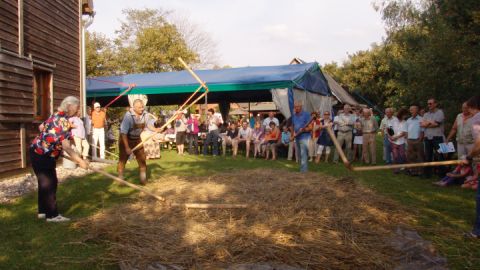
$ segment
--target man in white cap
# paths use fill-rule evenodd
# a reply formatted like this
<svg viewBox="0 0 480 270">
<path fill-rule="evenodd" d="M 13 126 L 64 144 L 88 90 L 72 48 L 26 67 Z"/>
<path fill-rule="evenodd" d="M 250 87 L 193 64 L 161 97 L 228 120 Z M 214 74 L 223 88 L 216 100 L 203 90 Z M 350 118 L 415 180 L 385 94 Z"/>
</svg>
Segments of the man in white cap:
<svg viewBox="0 0 480 270">
<path fill-rule="evenodd" d="M 97 101 L 94 105 L 94 110 L 91 117 L 92 125 L 93 126 L 92 133 L 92 138 L 94 147 L 93 149 L 93 158 L 97 158 L 97 144 L 99 144 L 100 152 L 100 158 L 105 160 L 105 138 L 106 116 L 106 112 L 100 108 L 102 107 Z"/>
</svg>

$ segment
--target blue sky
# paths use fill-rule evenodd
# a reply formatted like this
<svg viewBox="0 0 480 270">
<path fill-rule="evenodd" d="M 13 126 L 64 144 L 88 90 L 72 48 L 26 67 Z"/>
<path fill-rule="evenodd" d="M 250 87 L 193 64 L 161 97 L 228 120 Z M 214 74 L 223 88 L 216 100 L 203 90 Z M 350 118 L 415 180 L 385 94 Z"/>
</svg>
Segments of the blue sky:
<svg viewBox="0 0 480 270">
<path fill-rule="evenodd" d="M 109 37 L 113 37 L 115 29 L 118 29 L 123 9 L 130 8 L 160 8 L 168 10 L 174 10 L 177 15 L 184 17 L 208 33 L 216 44 L 219 64 L 236 67 L 245 66 L 276 65 L 287 64 L 294 57 L 298 57 L 308 61 L 317 61 L 322 64 L 334 61 L 340 62 L 345 60 L 348 54 L 367 49 L 375 42 L 380 42 L 385 35 L 384 26 L 380 18 L 380 14 L 373 9 L 372 0 L 227 0 L 117 0 L 113 1 L 99 0 L 93 2 L 96 13 L 94 22 L 89 30 L 105 33 Z"/>
</svg>

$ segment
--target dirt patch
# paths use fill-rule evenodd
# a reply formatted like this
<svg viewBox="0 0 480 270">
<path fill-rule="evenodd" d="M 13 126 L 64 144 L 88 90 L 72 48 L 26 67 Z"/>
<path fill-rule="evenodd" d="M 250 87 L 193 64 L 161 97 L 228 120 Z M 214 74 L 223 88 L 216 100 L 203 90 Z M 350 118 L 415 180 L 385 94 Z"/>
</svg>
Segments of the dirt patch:
<svg viewBox="0 0 480 270">
<path fill-rule="evenodd" d="M 280 170 L 258 169 L 260 170 L 236 171 L 204 177 L 189 177 L 167 176 L 157 179 L 146 187 L 152 191 L 177 202 L 242 203 L 249 203 L 248 209 L 189 210 L 165 207 L 162 203 L 143 196 L 135 203 L 122 205 L 106 210 L 74 224 L 87 232 L 85 243 L 96 241 L 107 243 L 109 248 L 102 262 L 122 265 L 128 269 L 146 269 L 154 263 L 173 266 L 183 269 L 223 269 L 237 265 L 245 266 L 252 263 L 265 262 L 303 269 L 393 269 L 399 262 L 399 252 L 392 244 L 392 238 L 398 226 L 405 227 L 409 217 L 406 211 L 390 200 L 380 196 L 356 183 L 352 178 L 338 179 L 316 173 L 302 174 Z"/>
</svg>

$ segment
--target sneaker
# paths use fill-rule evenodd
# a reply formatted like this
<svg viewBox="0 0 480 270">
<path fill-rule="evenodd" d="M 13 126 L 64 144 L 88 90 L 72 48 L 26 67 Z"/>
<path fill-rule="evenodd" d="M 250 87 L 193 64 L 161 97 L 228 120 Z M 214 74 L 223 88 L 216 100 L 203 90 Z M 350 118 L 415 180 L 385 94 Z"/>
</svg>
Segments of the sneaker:
<svg viewBox="0 0 480 270">
<path fill-rule="evenodd" d="M 472 232 L 468 232 L 464 234 L 464 237 L 468 239 L 480 239 L 480 235 L 475 234 Z"/>
<path fill-rule="evenodd" d="M 57 223 L 62 222 L 66 222 L 70 221 L 70 219 L 62 216 L 61 215 L 57 215 L 56 217 L 51 218 L 47 218 L 46 221 L 49 222 L 53 222 Z"/>
<path fill-rule="evenodd" d="M 46 218 L 46 214 L 42 213 L 39 213 L 37 216 L 38 219 L 45 219 Z"/>
</svg>

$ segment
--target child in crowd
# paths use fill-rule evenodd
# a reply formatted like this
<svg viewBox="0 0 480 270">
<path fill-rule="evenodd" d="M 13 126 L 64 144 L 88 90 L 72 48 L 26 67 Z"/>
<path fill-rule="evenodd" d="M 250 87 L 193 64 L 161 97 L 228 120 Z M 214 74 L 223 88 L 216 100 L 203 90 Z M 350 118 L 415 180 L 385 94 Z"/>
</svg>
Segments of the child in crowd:
<svg viewBox="0 0 480 270">
<path fill-rule="evenodd" d="M 459 164 L 453 171 L 446 174 L 446 176 L 439 181 L 438 182 L 434 182 L 433 184 L 444 187 L 455 184 L 463 184 L 467 177 L 472 176 L 473 172 L 471 166 L 469 165 Z"/>
<path fill-rule="evenodd" d="M 267 130 L 267 134 L 265 135 L 266 151 L 266 158 L 264 159 L 268 160 L 270 155 L 269 155 L 271 151 L 272 154 L 272 160 L 276 160 L 276 146 L 278 141 L 280 137 L 280 131 L 278 127 L 277 128 L 275 122 L 273 122 L 273 121 L 269 123 L 269 127 Z"/>
<path fill-rule="evenodd" d="M 258 157 L 256 156 L 262 154 L 261 151 L 261 147 L 264 142 L 264 132 L 262 126 L 260 122 L 256 122 L 254 126 L 253 135 L 252 142 L 253 140 L 254 148 L 254 158 Z"/>
</svg>

